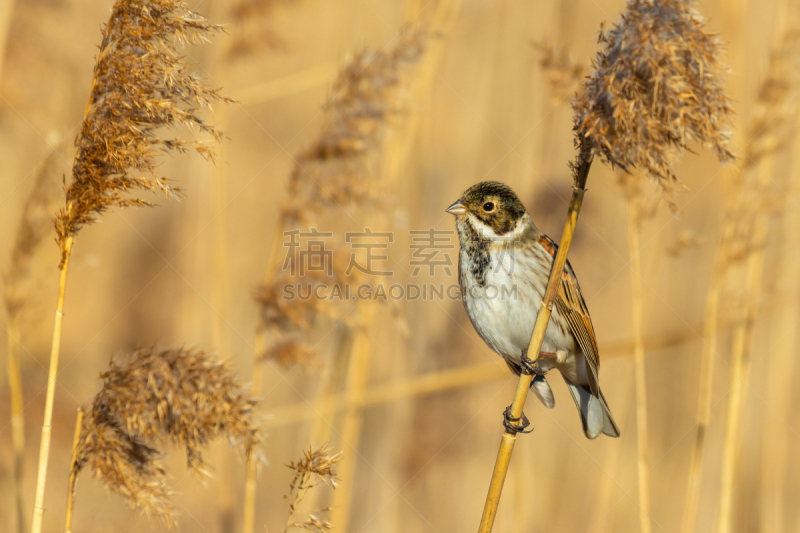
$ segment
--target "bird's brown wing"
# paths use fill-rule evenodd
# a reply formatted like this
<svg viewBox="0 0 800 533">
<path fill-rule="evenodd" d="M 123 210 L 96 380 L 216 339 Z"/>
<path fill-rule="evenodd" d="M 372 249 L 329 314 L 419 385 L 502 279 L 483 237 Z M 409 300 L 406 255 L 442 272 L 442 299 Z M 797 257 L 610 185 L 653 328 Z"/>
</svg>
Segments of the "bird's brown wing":
<svg viewBox="0 0 800 533">
<path fill-rule="evenodd" d="M 599 394 L 599 379 L 598 375 L 599 359 L 599 351 L 589 312 L 582 294 L 576 277 L 568 262 L 563 271 L 561 281 L 555 302 L 558 312 L 568 321 L 571 331 L 578 343 L 585 357 L 588 369 L 590 385 L 593 394 Z"/>
</svg>

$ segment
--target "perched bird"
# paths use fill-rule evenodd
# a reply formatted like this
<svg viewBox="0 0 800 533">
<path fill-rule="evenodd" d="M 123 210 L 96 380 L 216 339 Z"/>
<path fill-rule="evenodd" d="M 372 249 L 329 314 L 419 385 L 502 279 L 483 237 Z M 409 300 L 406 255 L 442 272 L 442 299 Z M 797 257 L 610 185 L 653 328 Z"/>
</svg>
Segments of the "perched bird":
<svg viewBox="0 0 800 533">
<path fill-rule="evenodd" d="M 522 372 L 536 374 L 530 388 L 546 407 L 553 409 L 556 400 L 544 374 L 553 368 L 558 369 L 567 385 L 580 413 L 586 438 L 594 439 L 602 433 L 617 438 L 620 432 L 600 389 L 598 377 L 599 353 L 590 315 L 574 272 L 568 261 L 565 266 L 539 358 L 535 363 L 526 354 L 545 291 L 557 248 L 553 240 L 538 229 L 520 200 L 510 187 L 498 182 L 482 182 L 471 187 L 445 211 L 455 215 L 460 242 L 459 277 L 463 304 L 474 327 L 487 345 L 504 358 L 510 369 L 518 375 Z M 523 414 L 522 426 L 506 409 L 504 425 L 518 432 L 528 423 Z"/>
</svg>

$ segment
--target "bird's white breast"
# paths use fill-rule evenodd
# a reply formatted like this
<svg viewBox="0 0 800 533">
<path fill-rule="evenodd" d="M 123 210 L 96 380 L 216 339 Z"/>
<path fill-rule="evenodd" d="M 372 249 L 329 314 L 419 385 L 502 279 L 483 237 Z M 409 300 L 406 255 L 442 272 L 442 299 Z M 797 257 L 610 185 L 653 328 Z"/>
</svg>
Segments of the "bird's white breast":
<svg viewBox="0 0 800 533">
<path fill-rule="evenodd" d="M 547 284 L 552 257 L 538 245 L 510 247 L 495 246 L 490 248 L 489 261 L 482 285 L 473 275 L 468 267 L 467 251 L 462 249 L 460 258 L 461 282 L 466 311 L 476 330 L 486 343 L 497 353 L 510 360 L 519 360 L 523 350 L 528 347 L 535 322 Z M 548 326 L 542 350 L 550 352 L 564 351 L 571 357 L 576 351 L 576 343 L 565 322 L 553 308 L 553 316 Z"/>
</svg>

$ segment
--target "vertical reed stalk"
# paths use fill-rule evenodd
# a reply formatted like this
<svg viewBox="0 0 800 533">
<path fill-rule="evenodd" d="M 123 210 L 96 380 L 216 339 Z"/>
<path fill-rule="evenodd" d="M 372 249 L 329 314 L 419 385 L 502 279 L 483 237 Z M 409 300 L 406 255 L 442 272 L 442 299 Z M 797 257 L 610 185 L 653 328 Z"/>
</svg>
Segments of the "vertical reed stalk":
<svg viewBox="0 0 800 533">
<path fill-rule="evenodd" d="M 545 294 L 537 317 L 527 354 L 534 354 L 532 358 L 535 362 L 538 357 L 542 345 L 563 270 L 566 263 L 568 251 L 572 240 L 585 193 L 585 187 L 592 159 L 583 159 L 575 174 L 575 181 L 566 221 Z M 486 501 L 478 533 L 490 533 L 494 523 L 501 494 L 517 435 L 506 429 L 503 434 Z M 532 375 L 522 373 L 511 406 L 511 416 L 517 418 L 521 417 L 524 405 L 533 377 Z"/>
<path fill-rule="evenodd" d="M 257 492 L 257 485 L 258 463 L 255 457 L 248 457 L 246 464 L 245 497 L 245 502 L 243 516 L 243 532 L 249 533 L 253 531 L 255 519 L 255 500 Z M 261 393 L 261 377 L 260 366 L 257 362 L 253 365 L 259 367 L 259 371 L 254 371 L 252 390 L 253 397 L 258 400 Z"/>
<path fill-rule="evenodd" d="M 312 429 L 309 436 L 309 442 L 314 446 L 330 441 L 332 422 L 325 415 L 334 415 L 338 412 L 346 410 L 347 395 L 337 395 L 337 388 L 346 375 L 348 362 L 353 349 L 354 331 L 353 327 L 343 327 L 331 364 L 326 366 L 322 376 L 318 394 L 315 403 Z M 298 513 L 310 512 L 314 509 L 321 508 L 320 500 L 323 496 L 323 491 L 312 491 L 303 501 L 298 503 Z M 334 409 L 329 408 L 335 403 Z M 359 406 L 363 409 L 363 405 Z"/>
<path fill-rule="evenodd" d="M 63 259 L 60 269 L 58 295 L 54 323 L 45 405 L 44 418 L 42 428 L 39 459 L 38 464 L 37 480 L 31 529 L 32 533 L 41 533 L 44 510 L 44 498 L 52 428 L 52 418 L 62 329 L 64 301 L 69 260 L 74 240 L 74 236 L 68 236 L 64 242 L 62 250 Z"/>
<path fill-rule="evenodd" d="M 621 446 L 609 446 L 604 459 L 602 469 L 605 473 L 597 496 L 593 505 L 593 512 L 592 523 L 596 525 L 590 530 L 594 533 L 604 533 L 609 530 L 607 517 L 612 503 L 611 501 L 613 490 L 617 485 L 611 474 L 617 471 L 622 453 Z M 619 418 L 623 421 L 628 414 L 625 413 Z M 626 390 L 623 396 L 627 395 L 629 391 Z"/>
<path fill-rule="evenodd" d="M 255 517 L 255 502 L 257 494 L 257 486 L 258 462 L 255 456 L 248 456 L 246 464 L 246 472 L 243 515 L 243 533 L 252 533 L 254 529 Z M 263 378 L 261 370 L 261 363 L 254 358 L 251 391 L 252 396 L 256 402 L 260 402 L 261 398 Z M 259 332 L 256 336 L 254 345 L 256 357 L 263 352 L 264 344 L 263 333 Z"/>
<path fill-rule="evenodd" d="M 354 333 L 352 345 L 352 352 L 349 359 L 348 374 L 345 387 L 347 394 L 349 406 L 346 411 L 342 423 L 341 436 L 342 446 L 352 447 L 351 453 L 345 454 L 342 460 L 340 470 L 341 477 L 347 482 L 350 490 L 338 490 L 334 492 L 332 522 L 341 531 L 347 531 L 352 499 L 354 474 L 358 455 L 358 445 L 360 438 L 363 417 L 363 413 L 360 405 L 370 374 L 372 349 L 370 337 L 375 311 L 373 302 L 361 302 L 361 318 Z"/>
<path fill-rule="evenodd" d="M 797 329 L 793 327 L 800 318 L 796 308 L 789 312 L 782 313 L 770 326 L 773 332 L 781 333 L 791 328 L 792 332 L 777 346 L 769 364 L 765 402 L 775 408 L 776 414 L 769 417 L 762 439 L 762 450 L 760 492 L 760 531 L 786 532 L 784 515 L 789 452 L 789 433 L 785 424 L 793 411 L 792 390 L 795 368 L 795 349 L 798 339 Z M 790 208 L 782 212 L 780 225 L 774 239 L 780 246 L 780 259 L 776 269 L 771 273 L 765 273 L 765 278 L 779 280 L 779 290 L 789 294 L 796 294 L 798 282 L 795 266 L 799 261 L 800 240 L 795 228 L 800 227 L 800 212 Z M 800 143 L 795 139 L 792 157 L 792 162 L 784 182 L 779 185 L 786 191 L 783 202 L 785 210 L 786 199 L 797 194 L 800 175 Z"/>
<path fill-rule="evenodd" d="M 315 412 L 320 413 L 325 413 L 331 402 L 337 399 L 337 388 L 346 374 L 349 356 L 353 349 L 354 331 L 353 327 L 344 327 L 339 339 L 337 347 L 331 365 L 327 365 L 322 378 L 322 382 L 316 403 Z M 315 418 L 309 439 L 312 445 L 329 441 L 331 425 L 323 416 Z M 344 397 L 339 395 L 337 404 L 343 408 Z"/>
<path fill-rule="evenodd" d="M 736 465 L 740 441 L 739 436 L 746 390 L 749 382 L 750 360 L 754 330 L 758 309 L 758 300 L 761 288 L 767 232 L 768 228 L 767 213 L 763 205 L 757 205 L 748 258 L 745 285 L 745 317 L 734 330 L 732 349 L 732 387 L 730 391 L 723 452 L 720 501 L 717 528 L 718 533 L 730 533 L 732 527 L 733 499 L 735 484 Z M 749 200 L 758 203 L 764 200 L 773 172 L 774 156 L 768 155 L 761 159 L 758 168 L 759 174 L 757 194 Z"/>
<path fill-rule="evenodd" d="M 637 430 L 637 460 L 640 532 L 645 533 L 650 533 L 651 529 L 650 518 L 650 502 L 649 481 L 647 476 L 648 468 L 648 436 L 647 429 L 648 425 L 643 320 L 643 302 L 641 277 L 642 273 L 641 266 L 639 238 L 641 221 L 638 196 L 632 196 L 628 202 L 628 228 L 632 291 L 632 311 L 634 347 L 634 359 L 636 398 Z"/>
<path fill-rule="evenodd" d="M 243 514 L 243 533 L 252 533 L 254 529 L 255 519 L 255 503 L 257 492 L 258 460 L 252 456 L 247 458 Z M 261 362 L 256 359 L 263 352 L 264 346 L 264 333 L 260 331 L 256 333 L 254 344 L 255 357 L 253 362 L 252 389 L 252 396 L 256 402 L 260 402 L 261 396 L 263 377 L 261 366 Z"/>
<path fill-rule="evenodd" d="M 11 430 L 13 457 L 13 473 L 15 506 L 16 530 L 21 533 L 25 530 L 26 515 L 23 495 L 25 439 L 25 416 L 23 412 L 23 384 L 20 361 L 22 327 L 25 322 L 25 309 L 39 285 L 39 279 L 36 254 L 41 245 L 52 232 L 52 212 L 56 204 L 61 202 L 61 187 L 57 185 L 59 154 L 53 152 L 44 161 L 34 184 L 25 201 L 11 254 L 10 268 L 4 277 L 5 305 L 8 323 L 7 330 L 8 351 L 7 358 L 11 413 Z"/>
<path fill-rule="evenodd" d="M 245 482 L 242 533 L 253 533 L 255 524 L 255 503 L 257 495 L 258 478 L 258 463 L 255 457 L 249 457 L 247 461 Z M 260 358 L 265 350 L 265 332 L 263 328 L 257 328 L 254 340 L 254 354 L 252 370 L 252 396 L 258 403 L 261 399 L 263 376 Z M 285 230 L 283 216 L 276 222 L 271 241 L 263 282 L 267 284 L 272 280 L 275 270 L 279 247 L 282 235 Z"/>
<path fill-rule="evenodd" d="M 14 504 L 14 513 L 16 514 L 17 530 L 20 533 L 24 531 L 23 473 L 25 446 L 25 425 L 23 411 L 23 395 L 19 354 L 19 340 L 20 336 L 19 319 L 17 312 L 9 315 L 9 320 L 7 334 L 8 347 L 7 362 L 11 411 L 11 423 L 13 458 Z"/>
<path fill-rule="evenodd" d="M 725 244 L 730 238 L 725 236 L 733 232 L 733 226 L 726 222 L 717 252 L 711 278 L 706 296 L 702 353 L 701 354 L 700 387 L 698 396 L 697 429 L 689 467 L 688 483 L 681 529 L 681 533 L 693 533 L 695 525 L 698 507 L 707 429 L 710 421 L 712 398 L 714 369 L 718 343 L 719 307 L 724 278 Z"/>
<path fill-rule="evenodd" d="M 71 533 L 75 491 L 76 487 L 77 479 L 79 473 L 78 462 L 78 451 L 84 415 L 83 407 L 79 407 L 77 412 L 76 423 L 71 455 L 70 468 L 69 484 L 68 488 L 65 524 L 65 533 Z"/>
</svg>

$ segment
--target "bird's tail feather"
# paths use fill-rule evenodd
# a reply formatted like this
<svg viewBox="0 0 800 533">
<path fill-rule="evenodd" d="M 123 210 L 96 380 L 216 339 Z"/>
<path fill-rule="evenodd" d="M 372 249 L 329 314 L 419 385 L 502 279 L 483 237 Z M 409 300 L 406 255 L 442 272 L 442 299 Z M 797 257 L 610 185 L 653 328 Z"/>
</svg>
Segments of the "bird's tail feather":
<svg viewBox="0 0 800 533">
<path fill-rule="evenodd" d="M 549 409 L 553 409 L 555 404 L 554 395 L 545 377 L 541 375 L 535 375 L 530 387 L 530 388 L 542 403 Z"/>
<path fill-rule="evenodd" d="M 620 437 L 620 431 L 600 390 L 595 397 L 588 386 L 575 385 L 565 378 L 565 381 L 570 391 L 581 416 L 584 432 L 587 438 L 594 439 L 602 433 L 612 437 Z"/>
</svg>

